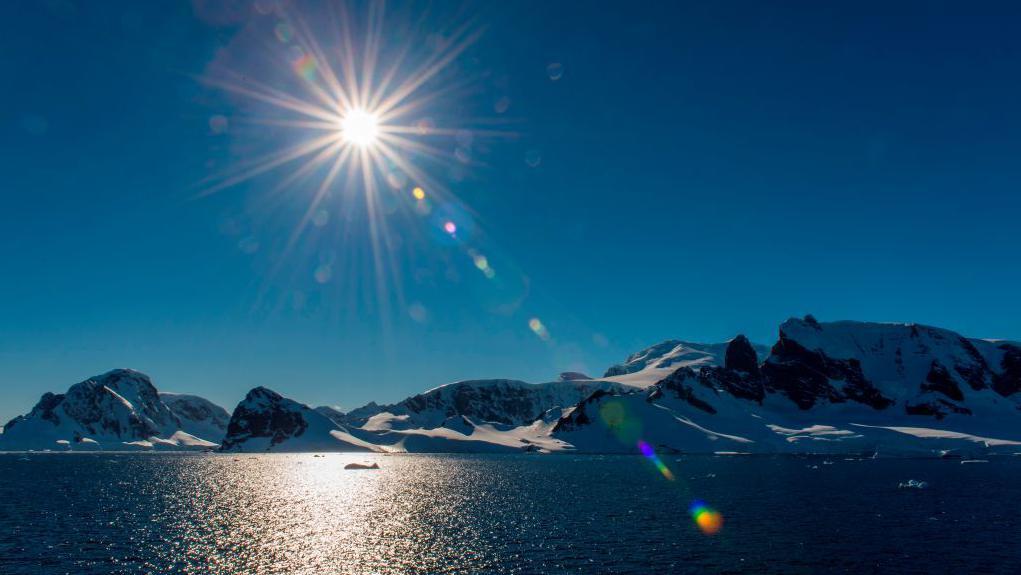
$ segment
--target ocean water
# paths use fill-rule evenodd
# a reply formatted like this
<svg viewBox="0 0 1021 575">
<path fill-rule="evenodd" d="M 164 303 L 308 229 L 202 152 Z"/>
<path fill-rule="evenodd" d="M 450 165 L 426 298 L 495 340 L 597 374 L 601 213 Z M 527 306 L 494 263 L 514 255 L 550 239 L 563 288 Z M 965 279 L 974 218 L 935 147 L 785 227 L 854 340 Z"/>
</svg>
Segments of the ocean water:
<svg viewBox="0 0 1021 575">
<path fill-rule="evenodd" d="M 964 464 L 951 460 L 862 460 L 779 457 L 662 457 L 673 481 L 643 457 L 607 456 L 355 455 L 85 454 L 1 454 L 0 459 L 0 574 L 99 574 L 174 573 L 216 574 L 583 573 L 1021 573 L 1021 458 L 999 458 L 986 463 Z M 724 527 L 714 535 L 702 533 L 687 509 L 696 498 L 722 513 Z M 378 460 L 379 471 L 343 470 L 346 462 Z M 927 481 L 927 490 L 897 488 L 909 479 Z"/>
</svg>

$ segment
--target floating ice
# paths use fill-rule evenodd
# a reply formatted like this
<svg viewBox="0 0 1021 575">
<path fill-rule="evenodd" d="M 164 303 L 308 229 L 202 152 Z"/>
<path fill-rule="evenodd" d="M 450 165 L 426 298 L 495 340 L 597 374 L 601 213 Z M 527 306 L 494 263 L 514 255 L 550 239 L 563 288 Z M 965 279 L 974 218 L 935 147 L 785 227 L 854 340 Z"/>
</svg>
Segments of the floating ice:
<svg viewBox="0 0 1021 575">
<path fill-rule="evenodd" d="M 370 464 L 358 463 L 350 463 L 344 466 L 344 469 L 349 470 L 360 470 L 375 469 L 379 469 L 378 463 L 374 462 Z"/>
<path fill-rule="evenodd" d="M 910 479 L 906 482 L 899 483 L 898 487 L 903 488 L 924 489 L 928 487 L 928 483 L 924 481 L 920 481 L 912 479 Z"/>
</svg>

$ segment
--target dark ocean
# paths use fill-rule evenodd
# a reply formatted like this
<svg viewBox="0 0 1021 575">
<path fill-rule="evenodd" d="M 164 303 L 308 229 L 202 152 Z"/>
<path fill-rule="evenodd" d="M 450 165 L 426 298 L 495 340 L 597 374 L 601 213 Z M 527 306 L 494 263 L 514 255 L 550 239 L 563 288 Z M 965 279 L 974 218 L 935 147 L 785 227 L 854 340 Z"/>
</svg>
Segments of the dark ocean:
<svg viewBox="0 0 1021 575">
<path fill-rule="evenodd" d="M 945 460 L 676 456 L 662 457 L 666 472 L 640 456 L 322 455 L 117 454 L 0 454 L 0 574 L 100 574 L 169 573 L 222 574 L 573 573 L 1021 573 L 1021 457 L 1001 457 L 982 464 Z M 722 528 L 714 534 L 703 533 L 690 510 L 694 501 L 722 516 Z M 377 460 L 380 470 L 344 470 L 345 463 Z M 926 489 L 898 487 L 911 479 L 927 482 Z"/>
</svg>

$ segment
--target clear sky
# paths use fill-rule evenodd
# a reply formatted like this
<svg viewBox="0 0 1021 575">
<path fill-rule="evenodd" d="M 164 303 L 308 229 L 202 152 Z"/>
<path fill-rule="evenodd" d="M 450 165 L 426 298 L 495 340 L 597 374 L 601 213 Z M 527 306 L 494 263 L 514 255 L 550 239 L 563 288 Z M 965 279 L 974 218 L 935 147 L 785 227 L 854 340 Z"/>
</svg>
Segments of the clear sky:
<svg viewBox="0 0 1021 575">
<path fill-rule="evenodd" d="M 143 370 L 163 390 L 199 393 L 231 409 L 249 388 L 263 384 L 306 403 L 355 407 L 370 400 L 391 401 L 452 380 L 493 376 L 548 381 L 564 370 L 601 371 L 641 347 L 669 338 L 719 342 L 740 332 L 769 345 L 784 318 L 811 313 L 820 319 L 911 321 L 945 326 L 971 336 L 1021 339 L 1020 265 L 1021 161 L 1021 6 L 1015 3 L 855 2 L 574 3 L 541 1 L 432 6 L 390 2 L 382 25 L 381 54 L 407 53 L 394 83 L 445 45 L 458 21 L 484 33 L 419 90 L 434 95 L 412 115 L 457 128 L 456 135 L 428 140 L 447 159 L 422 161 L 437 183 L 425 189 L 434 211 L 420 216 L 407 177 L 377 191 L 376 216 L 327 198 L 296 234 L 322 174 L 280 187 L 296 163 L 206 195 L 208 178 L 301 140 L 300 130 L 250 121 L 280 116 L 214 83 L 228 71 L 307 100 L 302 69 L 287 64 L 297 41 L 273 2 L 81 2 L 57 0 L 6 2 L 0 32 L 0 420 L 27 411 L 41 395 L 118 366 Z M 368 11 L 354 5 L 349 22 L 356 41 L 364 38 Z M 372 251 L 372 224 L 389 229 L 389 242 Z M 318 5 L 295 11 L 323 29 Z M 372 254 L 381 255 L 386 272 L 379 276 Z"/>
</svg>

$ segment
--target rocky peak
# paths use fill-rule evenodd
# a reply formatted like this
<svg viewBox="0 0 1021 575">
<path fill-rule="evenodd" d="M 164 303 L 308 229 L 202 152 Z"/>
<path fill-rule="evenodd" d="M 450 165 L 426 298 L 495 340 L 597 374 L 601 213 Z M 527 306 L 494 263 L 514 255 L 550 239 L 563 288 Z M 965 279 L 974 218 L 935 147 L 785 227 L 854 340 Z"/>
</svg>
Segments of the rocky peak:
<svg viewBox="0 0 1021 575">
<path fill-rule="evenodd" d="M 160 399 L 157 391 L 147 375 L 129 369 L 116 369 L 73 385 L 64 396 L 61 407 L 64 413 L 81 425 L 88 434 L 109 435 L 128 438 L 145 438 L 172 432 L 178 428 L 178 419 Z"/>
<path fill-rule="evenodd" d="M 696 408 L 711 414 L 715 414 L 716 410 L 712 405 L 698 398 L 690 384 L 698 382 L 698 374 L 690 368 L 684 367 L 678 369 L 655 385 L 647 395 L 647 401 L 654 401 L 660 398 L 665 393 L 670 393 L 676 398 L 686 402 Z M 702 368 L 701 372 L 707 372 L 714 368 Z"/>
<path fill-rule="evenodd" d="M 781 329 L 780 337 L 769 358 L 762 368 L 762 372 L 766 379 L 767 390 L 782 393 L 802 409 L 809 409 L 822 399 L 831 403 L 842 403 L 849 400 L 856 401 L 877 409 L 884 409 L 893 404 L 893 400 L 884 396 L 865 376 L 859 358 L 834 359 L 820 349 L 808 349 Z M 833 381 L 843 382 L 841 390 L 834 386 Z M 814 325 L 813 329 L 821 329 Z"/>
<path fill-rule="evenodd" d="M 732 340 L 728 344 L 726 349 L 724 366 L 728 369 L 734 370 L 749 374 L 759 375 L 759 364 L 758 357 L 753 347 L 747 337 L 739 334 Z"/>
<path fill-rule="evenodd" d="M 1005 343 L 998 345 L 1003 352 L 1001 363 L 1002 372 L 993 376 L 993 389 L 1002 396 L 1007 397 L 1016 393 L 1021 392 L 1021 347 Z"/>
<path fill-rule="evenodd" d="M 267 438 L 270 446 L 279 444 L 288 438 L 301 436 L 308 426 L 303 412 L 311 412 L 310 408 L 286 398 L 267 388 L 259 386 L 249 391 L 242 402 L 235 408 L 227 427 L 227 432 L 221 447 L 224 450 L 230 450 L 250 439 L 257 438 Z"/>
</svg>

